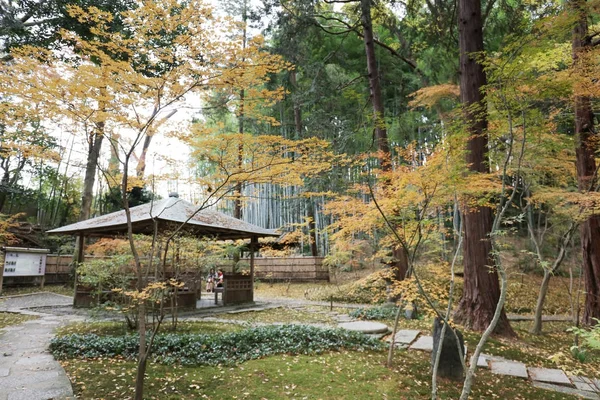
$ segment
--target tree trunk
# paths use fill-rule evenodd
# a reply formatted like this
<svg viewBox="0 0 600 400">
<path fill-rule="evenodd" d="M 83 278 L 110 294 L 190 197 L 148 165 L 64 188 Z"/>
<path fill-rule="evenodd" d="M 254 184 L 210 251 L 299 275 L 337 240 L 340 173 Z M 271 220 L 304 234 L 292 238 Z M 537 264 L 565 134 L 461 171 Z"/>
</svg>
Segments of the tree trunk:
<svg viewBox="0 0 600 400">
<path fill-rule="evenodd" d="M 242 219 L 242 192 L 243 186 L 241 182 L 235 186 L 234 195 L 234 217 L 238 219 Z M 245 121 L 245 91 L 243 87 L 239 92 L 240 105 L 238 119 L 238 132 L 240 135 L 244 134 L 245 129 L 244 125 Z M 243 24 L 242 39 L 242 50 L 246 50 L 247 34 L 247 2 L 244 0 L 242 10 L 242 20 Z M 241 171 L 243 164 L 243 144 L 241 141 L 238 146 L 238 167 Z"/>
<path fill-rule="evenodd" d="M 99 123 L 98 129 L 90 136 L 88 146 L 89 144 L 87 161 L 86 165 L 82 198 L 82 203 L 79 221 L 83 221 L 90 218 L 91 213 L 91 209 L 93 198 L 93 188 L 95 183 L 95 179 L 102 143 L 104 137 L 103 133 L 104 123 Z"/>
<path fill-rule="evenodd" d="M 600 319 L 600 216 L 591 216 L 581 224 L 580 231 L 582 254 L 582 267 L 586 293 L 583 317 L 583 323 L 590 325 L 595 324 L 594 318 Z M 594 117 L 590 97 L 576 94 L 574 102 L 576 147 L 576 166 L 579 190 L 583 192 L 595 190 L 597 184 L 596 179 L 596 167 L 594 155 L 597 148 L 594 131 Z M 591 43 L 588 35 L 587 14 L 585 0 L 572 0 L 572 7 L 579 17 L 573 31 L 572 50 L 573 61 L 577 70 L 579 66 L 578 63 L 587 62 L 579 57 L 590 49 Z"/>
<path fill-rule="evenodd" d="M 242 202 L 241 198 L 242 194 L 242 183 L 240 182 L 235 186 L 234 213 L 234 218 L 241 219 L 242 217 Z M 245 93 L 244 89 L 240 89 L 240 112 L 238 118 L 238 132 L 240 135 L 244 133 L 244 107 Z M 238 147 L 238 168 L 242 171 L 243 163 L 243 144 L 240 140 Z"/>
<path fill-rule="evenodd" d="M 302 136 L 302 117 L 300 104 L 297 98 L 297 93 L 294 93 L 293 102 L 294 119 L 295 129 L 295 139 L 300 139 Z M 296 70 L 292 70 L 290 73 L 290 82 L 293 88 L 297 91 L 298 89 L 297 85 L 297 81 Z"/>
<path fill-rule="evenodd" d="M 485 330 L 492 320 L 500 295 L 498 276 L 491 253 L 492 248 L 490 237 L 493 222 L 492 211 L 489 207 L 471 207 L 467 205 L 464 209 L 463 221 L 464 237 L 464 285 L 463 294 L 455 314 L 455 320 L 470 329 L 481 331 Z M 477 61 L 475 53 L 483 51 L 483 32 L 480 0 L 459 0 L 458 17 L 460 56 L 460 93 L 469 134 L 466 159 L 468 167 L 473 173 L 485 173 L 489 171 L 487 152 L 487 115 L 484 95 L 481 90 L 486 84 L 486 76 L 482 64 Z M 494 333 L 511 336 L 515 335 L 503 309 Z"/>
<path fill-rule="evenodd" d="M 366 54 L 367 68 L 369 80 L 371 101 L 372 103 L 375 128 L 375 140 L 377 145 L 378 155 L 382 169 L 386 171 L 391 169 L 390 150 L 386 129 L 384 107 L 378 71 L 374 45 L 373 30 L 371 16 L 371 0 L 361 0 L 361 21 Z"/>
<path fill-rule="evenodd" d="M 138 324 L 139 342 L 138 363 L 136 372 L 135 393 L 135 400 L 143 400 L 144 383 L 145 379 L 145 373 L 147 365 L 147 355 L 148 357 L 146 346 L 146 314 L 144 302 L 142 300 L 139 305 L 138 314 Z M 139 291 L 139 284 L 138 289 Z"/>
<path fill-rule="evenodd" d="M 147 164 L 146 159 L 147 161 L 147 155 L 153 136 L 147 134 L 143 141 L 142 149 L 136 168 L 136 177 L 142 180 L 145 174 L 145 169 Z"/>
<path fill-rule="evenodd" d="M 392 251 L 393 260 L 392 262 L 392 266 L 394 269 L 394 276 L 396 281 L 400 281 L 404 280 L 407 276 L 409 267 L 408 259 L 408 255 L 403 246 L 397 245 Z"/>
<path fill-rule="evenodd" d="M 380 166 L 383 171 L 387 171 L 391 170 L 391 155 L 386 128 L 384 106 L 375 52 L 372 21 L 371 16 L 371 0 L 361 0 L 361 22 L 363 29 L 363 36 L 365 47 L 371 99 L 373 110 L 375 129 L 375 140 L 377 145 L 378 155 Z M 393 265 L 396 269 L 396 275 L 401 281 L 404 277 L 408 268 L 408 254 L 403 246 L 399 246 L 392 250 L 394 254 L 394 260 Z"/>
<path fill-rule="evenodd" d="M 95 177 L 103 139 L 104 122 L 99 122 L 97 128 L 91 136 L 90 134 L 88 145 L 89 145 L 88 154 L 85 172 L 83 193 L 82 196 L 82 203 L 80 212 L 79 221 L 83 221 L 89 219 L 91 214 L 91 209 L 93 198 L 93 189 L 95 181 Z M 75 244 L 75 248 L 74 255 L 81 253 L 77 250 L 84 245 L 77 237 Z M 83 261 L 83 259 L 78 259 L 74 256 L 73 264 L 74 266 Z"/>
<path fill-rule="evenodd" d="M 544 270 L 544 274 L 542 282 L 540 286 L 539 292 L 534 315 L 534 321 L 533 325 L 531 329 L 531 333 L 538 335 L 542 333 L 542 325 L 543 307 L 548 290 L 551 275 L 549 271 Z"/>
<path fill-rule="evenodd" d="M 119 182 L 118 183 L 117 177 L 120 171 L 119 148 L 119 144 L 120 136 L 116 133 L 112 133 L 109 138 L 110 148 L 110 156 L 108 168 L 108 175 L 112 181 L 108 183 L 110 187 L 116 186 Z M 140 163 L 145 164 L 145 153 L 143 149 L 138 168 Z M 146 146 L 146 143 L 143 144 Z M 143 178 L 143 172 L 142 175 Z"/>
<path fill-rule="evenodd" d="M 9 180 L 9 174 L 8 170 L 5 170 L 3 174 L 2 178 L 0 182 L 0 188 L 3 190 L 0 190 L 0 212 L 2 211 L 6 202 L 7 194 L 8 194 Z"/>
<path fill-rule="evenodd" d="M 18 181 L 21 175 L 21 172 L 25 166 L 26 158 L 22 157 L 19 161 L 17 166 L 11 171 L 10 168 L 10 158 L 4 158 L 2 162 L 2 168 L 4 171 L 2 179 L 0 183 L 0 188 L 3 188 L 0 192 L 0 211 L 2 211 L 6 203 L 9 188 L 14 188 Z"/>
<path fill-rule="evenodd" d="M 315 210 L 313 200 L 309 198 L 308 201 L 307 208 L 308 226 L 310 241 L 311 255 L 314 257 L 318 257 L 318 246 L 317 237 L 315 215 Z"/>
</svg>

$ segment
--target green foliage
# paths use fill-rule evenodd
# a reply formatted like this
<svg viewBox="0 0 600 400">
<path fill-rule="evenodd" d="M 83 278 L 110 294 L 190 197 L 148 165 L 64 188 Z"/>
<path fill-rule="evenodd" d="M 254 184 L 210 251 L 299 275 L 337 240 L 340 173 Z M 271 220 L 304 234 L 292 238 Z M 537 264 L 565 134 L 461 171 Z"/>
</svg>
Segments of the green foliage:
<svg viewBox="0 0 600 400">
<path fill-rule="evenodd" d="M 102 214 L 119 211 L 123 209 L 123 195 L 120 187 L 111 187 L 102 197 L 101 202 Z M 157 198 L 148 188 L 135 186 L 130 189 L 127 194 L 128 203 L 129 207 L 134 207 L 139 205 L 148 203 Z"/>
<path fill-rule="evenodd" d="M 361 308 L 351 311 L 349 314 L 351 317 L 363 320 L 375 320 L 394 319 L 397 311 L 397 307 L 383 306 L 378 306 L 370 308 Z"/>
<path fill-rule="evenodd" d="M 111 257 L 102 259 L 95 259 L 81 264 L 78 268 L 78 273 L 80 282 L 86 285 L 92 286 L 96 291 L 109 290 L 115 288 L 127 288 L 131 279 L 127 272 L 133 259 L 132 255 L 116 255 Z"/>
<path fill-rule="evenodd" d="M 580 337 L 581 342 L 580 346 L 571 346 L 571 352 L 575 358 L 579 359 L 582 362 L 586 362 L 588 350 L 600 350 L 600 320 L 594 319 L 596 321 L 596 325 L 595 325 L 589 329 L 584 329 L 577 327 L 570 328 L 569 331 Z"/>
<path fill-rule="evenodd" d="M 349 349 L 362 350 L 375 350 L 383 348 L 383 344 L 377 340 L 356 332 L 339 329 L 324 329 L 301 325 L 284 325 L 253 328 L 238 332 L 215 335 L 191 334 L 163 334 L 156 337 L 153 349 L 153 356 L 155 361 L 166 364 L 203 365 L 233 364 L 272 355 L 285 353 L 298 354 L 314 354 L 329 350 Z M 138 335 L 118 336 L 100 336 L 93 334 L 82 335 L 74 334 L 53 339 L 50 346 L 51 353 L 59 359 L 111 357 L 122 357 L 133 360 L 138 354 Z"/>
<path fill-rule="evenodd" d="M 3 40 L 3 49 L 26 44 L 32 44 L 50 47 L 57 47 L 60 40 L 59 29 L 71 30 L 85 37 L 93 36 L 91 21 L 77 19 L 68 13 L 67 6 L 74 3 L 97 7 L 112 14 L 116 18 L 112 23 L 112 29 L 116 31 L 122 29 L 122 21 L 119 17 L 118 12 L 136 7 L 136 3 L 132 0 L 116 1 L 94 0 L 77 1 L 65 0 L 46 0 L 41 2 L 33 1 L 12 1 L 2 7 L 2 17 L 0 21 L 0 36 Z"/>
</svg>

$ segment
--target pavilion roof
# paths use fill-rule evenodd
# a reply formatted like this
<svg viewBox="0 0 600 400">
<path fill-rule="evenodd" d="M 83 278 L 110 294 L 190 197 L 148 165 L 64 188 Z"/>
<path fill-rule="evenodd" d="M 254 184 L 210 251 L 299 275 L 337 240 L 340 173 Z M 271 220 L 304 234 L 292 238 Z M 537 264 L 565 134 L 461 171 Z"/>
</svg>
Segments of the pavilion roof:
<svg viewBox="0 0 600 400">
<path fill-rule="evenodd" d="M 236 239 L 244 239 L 254 237 L 280 236 L 275 230 L 266 229 L 232 217 L 217 211 L 207 209 L 196 212 L 199 207 L 185 200 L 175 197 L 170 197 L 165 199 L 156 201 L 130 208 L 133 232 L 141 234 L 152 234 L 154 230 L 154 223 L 158 225 L 158 231 L 174 229 L 186 221 L 185 232 L 202 237 L 214 237 L 221 240 Z M 47 231 L 50 234 L 82 234 L 88 236 L 107 236 L 123 234 L 127 233 L 127 224 L 125 210 L 119 211 Z"/>
</svg>

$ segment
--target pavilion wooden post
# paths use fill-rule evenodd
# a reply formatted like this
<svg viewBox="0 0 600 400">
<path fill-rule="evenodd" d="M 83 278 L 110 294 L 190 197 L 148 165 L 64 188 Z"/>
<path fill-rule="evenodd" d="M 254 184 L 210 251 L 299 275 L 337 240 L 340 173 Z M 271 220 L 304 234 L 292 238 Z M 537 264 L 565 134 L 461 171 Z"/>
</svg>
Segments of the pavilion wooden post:
<svg viewBox="0 0 600 400">
<path fill-rule="evenodd" d="M 1 263 L 0 268 L 0 294 L 2 294 L 3 288 L 3 283 L 5 264 L 5 255 L 4 257 L 5 251 L 3 247 L 2 250 L 0 260 Z"/>
<path fill-rule="evenodd" d="M 84 233 L 80 233 L 78 237 L 79 246 L 76 246 L 77 252 L 73 260 L 74 284 L 73 306 L 76 306 L 76 302 L 78 282 L 78 275 L 77 270 L 78 264 L 84 262 L 85 237 Z"/>
<path fill-rule="evenodd" d="M 256 250 L 258 247 L 258 237 L 254 235 L 251 237 L 250 248 L 250 274 L 251 282 L 250 286 L 251 290 L 251 300 L 253 303 L 254 299 L 254 266 L 255 268 L 254 261 L 254 254 Z"/>
</svg>

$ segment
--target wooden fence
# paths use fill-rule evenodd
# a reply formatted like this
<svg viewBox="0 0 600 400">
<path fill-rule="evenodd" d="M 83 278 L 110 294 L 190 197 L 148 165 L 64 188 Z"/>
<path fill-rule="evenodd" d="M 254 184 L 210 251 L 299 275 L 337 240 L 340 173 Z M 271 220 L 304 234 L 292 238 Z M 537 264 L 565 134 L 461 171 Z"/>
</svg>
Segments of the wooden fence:
<svg viewBox="0 0 600 400">
<path fill-rule="evenodd" d="M 323 266 L 323 257 L 257 257 L 255 260 L 255 277 L 260 280 L 281 281 L 312 281 L 329 280 L 329 272 L 327 267 Z M 70 279 L 72 255 L 48 255 L 46 263 L 45 283 L 65 283 Z M 205 275 L 207 271 L 202 271 L 195 270 L 182 272 L 187 275 Z M 18 282 L 7 282 L 5 279 L 5 283 L 25 283 L 29 277 L 21 277 Z M 85 256 L 86 261 L 106 258 L 106 257 Z M 222 269 L 226 272 L 233 272 L 231 266 L 224 265 Z M 241 259 L 244 264 L 249 265 L 250 259 Z"/>
<path fill-rule="evenodd" d="M 283 258 L 275 257 L 273 258 L 255 258 L 255 277 L 262 280 L 285 281 L 315 281 L 322 280 L 329 281 L 329 271 L 323 264 L 323 257 L 289 257 Z"/>
</svg>

